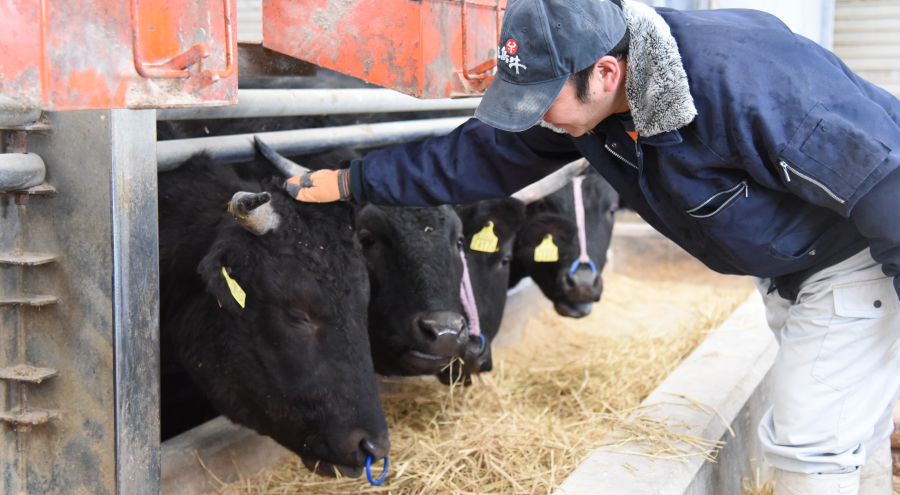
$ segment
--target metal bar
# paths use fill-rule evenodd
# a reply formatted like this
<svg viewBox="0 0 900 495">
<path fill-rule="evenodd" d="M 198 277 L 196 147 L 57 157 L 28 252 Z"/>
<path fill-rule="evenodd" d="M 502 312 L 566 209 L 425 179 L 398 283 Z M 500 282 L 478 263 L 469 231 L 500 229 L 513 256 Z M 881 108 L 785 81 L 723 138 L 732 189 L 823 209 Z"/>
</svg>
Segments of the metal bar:
<svg viewBox="0 0 900 495">
<path fill-rule="evenodd" d="M 207 58 L 210 54 L 210 46 L 206 43 L 198 43 L 183 53 L 163 64 L 159 66 L 161 69 L 168 70 L 183 70 L 203 59 Z"/>
<path fill-rule="evenodd" d="M 343 146 L 382 146 L 446 134 L 467 121 L 469 117 L 450 118 L 395 122 L 364 125 L 296 130 L 165 141 L 158 142 L 156 155 L 158 171 L 162 172 L 175 169 L 193 156 L 205 153 L 212 158 L 223 163 L 239 162 L 252 159 L 257 155 L 252 136 L 257 135 L 276 151 L 285 155 L 297 155 L 321 152 Z"/>
<path fill-rule="evenodd" d="M 477 65 L 472 71 L 475 75 L 470 74 L 467 64 L 468 57 L 467 36 L 467 6 L 470 2 L 467 0 L 460 0 L 461 6 L 461 33 L 462 55 L 462 75 L 466 80 L 475 81 L 480 81 L 489 80 L 493 77 L 483 73 L 496 66 L 496 57 Z M 497 43 L 499 44 L 501 25 L 500 0 L 496 0 L 496 4 L 491 6 L 495 8 L 496 23 Z"/>
<path fill-rule="evenodd" d="M 165 63 L 157 65 L 147 65 L 143 58 L 143 52 L 140 37 L 139 14 L 139 0 L 132 0 L 131 5 L 132 35 L 132 44 L 134 66 L 139 75 L 145 78 L 185 78 L 193 75 L 190 71 L 184 70 L 185 66 L 180 69 L 173 69 L 173 66 L 178 66 L 184 59 L 195 58 L 199 55 L 200 59 L 208 58 L 209 52 L 208 47 L 201 43 Z M 225 35 L 226 65 L 225 70 L 217 71 L 219 78 L 229 77 L 233 72 L 234 68 L 233 25 L 231 13 L 231 0 L 223 0 L 223 12 L 225 27 Z"/>
<path fill-rule="evenodd" d="M 239 104 L 226 107 L 166 109 L 157 111 L 158 120 L 177 120 L 239 118 L 256 118 L 313 115 L 419 111 L 463 110 L 474 110 L 480 102 L 481 98 L 439 99 L 419 99 L 388 89 L 337 89 L 325 90 L 315 89 L 293 90 L 247 90 L 238 91 Z"/>
<path fill-rule="evenodd" d="M 18 100 L 8 96 L 0 95 L 0 126 L 6 127 L 15 126 L 21 126 L 35 123 L 41 116 L 41 109 L 28 108 L 25 104 Z"/>
<path fill-rule="evenodd" d="M 527 204 L 537 201 L 557 191 L 571 182 L 572 179 L 585 171 L 591 165 L 584 159 L 580 159 L 566 165 L 538 181 L 522 189 L 511 196 Z"/>
<path fill-rule="evenodd" d="M 467 0 L 461 0 L 461 34 L 462 56 L 462 64 L 463 76 L 467 79 L 472 79 L 468 73 L 467 64 L 467 58 L 468 54 L 467 45 Z"/>
<path fill-rule="evenodd" d="M 219 78 L 226 78 L 231 76 L 234 71 L 234 61 L 235 57 L 234 52 L 234 46 L 233 35 L 235 27 L 231 10 L 231 0 L 224 0 L 225 34 L 226 64 L 226 68 L 222 71 L 217 71 Z"/>
<path fill-rule="evenodd" d="M 118 494 L 150 495 L 159 494 L 160 478 L 159 410 L 159 296 L 158 263 L 157 177 L 153 156 L 155 141 L 155 110 L 111 110 L 109 114 L 111 139 L 111 178 L 113 273 L 113 314 L 115 362 L 116 442 L 116 485 Z"/>
</svg>

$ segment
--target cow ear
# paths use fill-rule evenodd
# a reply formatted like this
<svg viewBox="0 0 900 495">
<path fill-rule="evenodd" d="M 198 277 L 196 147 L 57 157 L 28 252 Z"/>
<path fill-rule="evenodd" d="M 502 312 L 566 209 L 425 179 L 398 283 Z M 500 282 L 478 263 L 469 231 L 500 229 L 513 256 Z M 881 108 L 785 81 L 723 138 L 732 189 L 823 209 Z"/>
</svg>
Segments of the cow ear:
<svg viewBox="0 0 900 495">
<path fill-rule="evenodd" d="M 502 198 L 495 201 L 491 206 L 489 214 L 491 220 L 499 227 L 501 231 L 507 232 L 511 235 L 518 231 L 524 224 L 526 219 L 525 212 L 525 206 L 523 202 L 514 198 Z"/>
<path fill-rule="evenodd" d="M 212 249 L 201 261 L 198 267 L 198 272 L 205 284 L 206 291 L 216 298 L 213 304 L 217 304 L 224 310 L 236 315 L 242 312 L 247 302 L 247 288 L 248 283 L 245 279 L 245 270 L 235 263 L 231 264 L 228 260 L 235 260 L 239 258 L 225 249 Z"/>
<path fill-rule="evenodd" d="M 456 207 L 457 213 L 463 223 L 465 233 L 468 237 L 481 230 L 489 220 L 496 225 L 494 231 L 499 238 L 510 238 L 525 223 L 525 206 L 523 202 L 514 198 L 500 198 L 478 202 L 474 204 Z"/>
</svg>

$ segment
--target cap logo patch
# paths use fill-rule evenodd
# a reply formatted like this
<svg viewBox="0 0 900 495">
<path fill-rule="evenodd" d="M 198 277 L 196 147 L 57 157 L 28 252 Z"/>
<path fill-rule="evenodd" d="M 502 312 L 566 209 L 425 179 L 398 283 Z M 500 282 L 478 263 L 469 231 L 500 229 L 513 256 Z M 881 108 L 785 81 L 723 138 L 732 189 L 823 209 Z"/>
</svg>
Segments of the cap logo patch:
<svg viewBox="0 0 900 495">
<path fill-rule="evenodd" d="M 506 43 L 506 47 L 508 55 L 515 55 L 518 49 L 518 45 L 514 39 L 509 39 Z"/>
<path fill-rule="evenodd" d="M 507 50 L 507 46 L 512 42 L 516 51 L 518 47 L 514 40 L 510 39 L 505 46 L 499 47 L 499 51 L 498 58 L 499 60 L 507 63 L 509 68 L 511 69 L 515 68 L 516 74 L 519 75 L 519 69 L 525 70 L 528 68 L 521 64 L 518 56 L 511 56 Z"/>
</svg>

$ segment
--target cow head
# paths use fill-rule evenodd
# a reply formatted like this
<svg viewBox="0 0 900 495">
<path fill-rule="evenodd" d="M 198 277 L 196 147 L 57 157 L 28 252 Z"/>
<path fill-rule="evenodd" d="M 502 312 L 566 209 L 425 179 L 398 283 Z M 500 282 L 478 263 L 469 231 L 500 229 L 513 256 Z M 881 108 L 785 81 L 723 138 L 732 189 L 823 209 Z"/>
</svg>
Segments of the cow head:
<svg viewBox="0 0 900 495">
<path fill-rule="evenodd" d="M 460 296 L 462 265 L 459 249 L 463 242 L 462 224 L 454 210 L 447 206 L 435 208 L 403 208 L 366 205 L 356 215 L 356 225 L 369 273 L 371 296 L 369 303 L 369 333 L 375 370 L 384 375 L 419 375 L 439 373 L 471 346 L 480 347 L 479 339 L 469 337 Z"/>
<path fill-rule="evenodd" d="M 515 236 L 525 220 L 525 206 L 521 201 L 511 198 L 502 198 L 456 207 L 456 211 L 463 223 L 464 251 L 476 302 L 481 334 L 485 340 L 484 347 L 468 346 L 462 357 L 463 365 L 455 363 L 442 371 L 439 377 L 445 384 L 462 379 L 464 383 L 468 383 L 468 375 L 492 370 L 491 343 L 499 331 L 506 301 Z M 494 237 L 497 241 L 495 250 L 490 249 Z"/>
<path fill-rule="evenodd" d="M 517 236 L 515 254 L 516 270 L 532 278 L 547 298 L 553 301 L 555 309 L 561 316 L 582 317 L 590 313 L 593 303 L 599 301 L 602 291 L 602 282 L 600 274 L 606 262 L 606 253 L 610 243 L 615 211 L 618 206 L 618 194 L 593 168 L 586 172 L 581 188 L 585 217 L 585 229 L 586 251 L 594 265 L 593 270 L 589 263 L 577 263 L 581 253 L 576 216 L 574 182 L 554 193 L 529 205 L 527 211 L 528 218 Z M 555 248 L 556 256 L 547 255 L 548 249 L 551 254 Z"/>
<path fill-rule="evenodd" d="M 218 411 L 234 421 L 269 436 L 302 457 L 308 468 L 331 475 L 337 467 L 344 475 L 359 476 L 368 456 L 378 459 L 387 455 L 390 443 L 387 426 L 378 394 L 367 338 L 368 277 L 353 227 L 353 210 L 348 204 L 305 204 L 293 200 L 276 185 L 253 184 L 234 177 L 226 182 L 227 167 L 213 165 L 192 184 L 185 179 L 192 166 L 176 179 L 161 181 L 161 220 L 183 224 L 176 236 L 161 232 L 161 269 L 164 279 L 164 328 L 170 332 L 180 363 Z M 219 195 L 205 203 L 216 206 L 193 211 L 191 207 L 169 213 L 169 197 L 184 198 Z"/>
</svg>

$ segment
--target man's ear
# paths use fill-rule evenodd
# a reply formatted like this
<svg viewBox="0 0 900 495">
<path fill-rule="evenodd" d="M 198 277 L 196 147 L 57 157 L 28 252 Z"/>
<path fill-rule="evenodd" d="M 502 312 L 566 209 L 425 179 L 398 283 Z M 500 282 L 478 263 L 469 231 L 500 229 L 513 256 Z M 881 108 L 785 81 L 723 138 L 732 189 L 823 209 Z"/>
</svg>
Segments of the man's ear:
<svg viewBox="0 0 900 495">
<path fill-rule="evenodd" d="M 616 57 L 608 56 L 604 56 L 595 63 L 595 67 L 594 74 L 605 92 L 613 92 L 620 86 L 624 84 L 624 80 L 625 74 L 624 67 Z"/>
<path fill-rule="evenodd" d="M 198 266 L 198 272 L 206 286 L 206 291 L 215 297 L 222 308 L 235 315 L 240 315 L 247 303 L 247 295 L 246 290 L 250 282 L 246 278 L 246 269 L 236 263 L 240 258 L 230 250 L 215 245 L 203 259 Z"/>
</svg>

